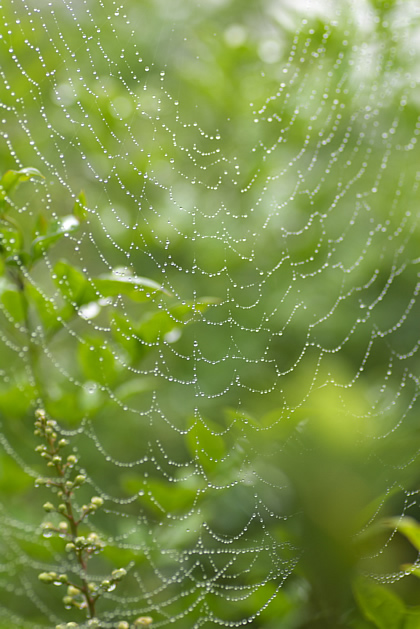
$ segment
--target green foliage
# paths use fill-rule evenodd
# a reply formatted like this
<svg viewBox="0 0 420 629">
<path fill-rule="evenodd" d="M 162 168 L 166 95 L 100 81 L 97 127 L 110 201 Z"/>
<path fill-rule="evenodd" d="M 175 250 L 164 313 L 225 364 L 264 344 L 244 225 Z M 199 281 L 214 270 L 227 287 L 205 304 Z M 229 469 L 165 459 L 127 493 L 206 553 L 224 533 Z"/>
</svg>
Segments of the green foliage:
<svg viewBox="0 0 420 629">
<path fill-rule="evenodd" d="M 7 171 L 0 180 L 0 223 L 1 227 L 0 236 L 0 249 L 5 266 L 16 267 L 17 273 L 21 267 L 31 268 L 36 261 L 54 244 L 67 235 L 79 229 L 81 221 L 74 214 L 57 219 L 46 219 L 42 213 L 38 216 L 36 229 L 32 241 L 26 249 L 23 229 L 17 218 L 13 216 L 13 204 L 10 196 L 18 188 L 20 184 L 34 178 L 45 178 L 36 168 L 25 168 L 18 171 L 12 170 Z M 81 216 L 79 201 L 74 208 L 79 217 Z"/>
<path fill-rule="evenodd" d="M 7 506 L 0 543 L 5 567 L 0 579 L 1 595 L 6 592 L 12 618 L 23 618 L 22 625 L 76 627 L 97 592 L 106 627 L 129 629 L 128 619 L 139 615 L 134 626 L 173 622 L 175 626 L 239 626 L 248 615 L 252 629 L 416 629 L 420 624 L 418 602 L 419 509 L 415 502 L 419 474 L 414 469 L 419 449 L 417 399 L 419 375 L 415 341 L 418 337 L 418 204 L 417 97 L 410 96 L 415 46 L 399 40 L 398 1 L 368 1 L 366 22 L 348 20 L 354 3 L 341 3 L 341 24 L 309 8 L 304 25 L 288 3 L 237 0 L 202 3 L 127 0 L 124 4 L 137 33 L 132 47 L 125 23 L 106 19 L 100 9 L 108 3 L 74 4 L 77 28 L 72 28 L 62 2 L 40 22 L 15 0 L 2 7 L 2 64 L 13 86 L 2 95 L 4 126 L 14 148 L 0 147 L 5 173 L 0 182 L 0 301 L 2 321 L 0 412 L 2 438 L 0 490 Z M 60 504 L 54 484 L 32 489 L 30 473 L 43 474 L 33 457 L 32 416 L 41 406 L 87 469 L 59 468 L 67 479 L 86 474 L 94 486 L 75 487 Z M 79 513 L 81 535 L 59 529 L 61 503 Z M 128 572 L 114 594 L 107 587 L 90 592 L 85 583 L 102 584 L 123 564 Z M 92 534 L 119 542 L 97 550 L 74 542 Z M 44 502 L 54 521 L 45 538 L 39 533 L 40 505 Z M 64 610 L 60 592 L 71 567 L 75 581 Z M 285 50 L 274 64 L 263 60 L 266 42 Z M 97 493 L 111 498 L 95 510 L 91 496 Z M 41 167 L 20 169 L 16 157 Z M 64 23 L 65 49 L 55 34 Z M 389 574 L 406 578 L 388 586 Z M 26 118 L 37 148 L 28 142 Z M 63 553 L 66 535 L 75 548 Z M 79 559 L 89 559 L 85 577 Z M 45 132 L 44 120 L 51 122 L 54 133 Z M 26 72 L 15 71 L 17 58 Z"/>
<path fill-rule="evenodd" d="M 408 608 L 403 602 L 400 597 L 385 586 L 360 579 L 354 584 L 354 589 L 356 600 L 364 616 L 368 620 L 378 629 L 413 629 L 419 626 L 420 618 L 420 607 L 414 607 Z"/>
<path fill-rule="evenodd" d="M 70 445 L 66 439 L 60 439 L 57 432 L 59 428 L 54 420 L 47 419 L 44 410 L 38 410 L 36 414 L 35 433 L 44 442 L 35 449 L 45 461 L 52 475 L 37 478 L 35 482 L 36 486 L 44 486 L 52 490 L 57 503 L 47 502 L 42 506 L 47 514 L 56 514 L 57 522 L 46 521 L 43 525 L 44 536 L 49 537 L 55 535 L 64 541 L 66 552 L 72 556 L 70 571 L 58 574 L 54 571 L 39 573 L 38 578 L 45 585 L 65 586 L 68 590 L 62 601 L 66 609 L 85 610 L 88 621 L 86 626 L 99 628 L 103 625 L 99 619 L 98 604 L 104 593 L 113 591 L 122 579 L 128 574 L 124 568 L 114 569 L 107 578 L 95 579 L 89 570 L 91 558 L 96 554 L 101 553 L 105 546 L 104 540 L 94 531 L 89 531 L 88 519 L 103 506 L 103 499 L 97 496 L 91 497 L 88 503 L 78 508 L 75 502 L 75 493 L 86 483 L 86 477 L 77 471 L 77 457 L 73 454 L 66 455 L 66 448 Z M 149 617 L 142 617 L 135 620 L 132 626 L 150 625 L 153 620 Z M 57 625 L 57 629 L 72 626 L 81 626 L 72 622 L 64 625 Z M 125 626 L 130 627 L 126 620 L 117 621 L 117 627 Z"/>
</svg>

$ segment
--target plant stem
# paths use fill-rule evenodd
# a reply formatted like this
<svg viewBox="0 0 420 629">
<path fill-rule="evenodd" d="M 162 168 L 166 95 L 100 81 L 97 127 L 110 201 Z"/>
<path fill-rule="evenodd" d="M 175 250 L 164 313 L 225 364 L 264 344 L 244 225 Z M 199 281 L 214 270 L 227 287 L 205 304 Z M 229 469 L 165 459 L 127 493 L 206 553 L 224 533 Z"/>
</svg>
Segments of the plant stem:
<svg viewBox="0 0 420 629">
<path fill-rule="evenodd" d="M 90 619 L 96 617 L 95 610 L 95 600 L 90 591 L 87 575 L 87 564 L 83 556 L 83 549 L 78 550 L 75 542 L 79 535 L 78 527 L 83 519 L 83 515 L 78 521 L 75 516 L 72 503 L 73 489 L 68 488 L 65 483 L 67 464 L 63 466 L 61 462 L 56 462 L 55 467 L 59 479 L 57 485 L 62 493 L 62 499 L 66 509 L 66 513 L 61 514 L 68 520 L 70 527 L 70 538 L 75 547 L 75 554 L 81 570 L 81 577 L 82 586 L 79 588 L 83 595 L 84 595 Z M 52 458 L 58 455 L 59 449 L 55 444 L 55 439 L 51 436 L 47 436 L 49 449 L 49 453 Z"/>
</svg>

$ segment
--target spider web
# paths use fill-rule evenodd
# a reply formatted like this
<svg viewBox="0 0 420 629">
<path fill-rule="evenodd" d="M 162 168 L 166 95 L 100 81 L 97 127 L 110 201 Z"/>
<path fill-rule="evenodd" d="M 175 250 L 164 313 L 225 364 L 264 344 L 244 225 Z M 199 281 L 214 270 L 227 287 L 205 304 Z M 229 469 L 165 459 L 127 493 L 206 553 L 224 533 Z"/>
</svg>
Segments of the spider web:
<svg viewBox="0 0 420 629">
<path fill-rule="evenodd" d="M 340 549 L 390 513 L 419 516 L 416 484 L 419 321 L 418 136 L 420 132 L 418 54 L 419 10 L 415 2 L 274 2 L 237 5 L 224 0 L 196 3 L 11 0 L 1 5 L 1 169 L 36 166 L 46 178 L 32 181 L 14 198 L 14 209 L 29 231 L 39 211 L 56 218 L 68 214 L 82 187 L 86 193 L 87 218 L 80 231 L 70 231 L 24 277 L 41 309 L 32 319 L 29 342 L 23 323 L 12 318 L 6 298 L 1 300 L 1 383 L 2 463 L 9 474 L 2 482 L 2 562 L 0 570 L 0 610 L 6 626 L 43 627 L 74 619 L 35 577 L 64 563 L 58 545 L 40 533 L 39 494 L 31 486 L 39 473 L 31 436 L 33 409 L 40 404 L 57 420 L 74 445 L 91 490 L 106 501 L 99 527 L 107 538 L 106 558 L 129 571 L 128 584 L 105 596 L 104 626 L 113 627 L 119 618 L 152 615 L 155 627 L 270 626 L 284 616 L 285 626 L 299 626 L 298 605 L 310 598 L 311 564 L 301 576 L 307 556 L 326 563 L 325 579 L 335 579 L 334 562 L 320 556 L 333 538 Z M 394 556 L 395 526 L 380 542 L 362 553 L 363 571 L 382 582 L 394 582 L 405 576 Z M 80 305 L 73 290 L 70 264 L 97 297 Z M 96 281 L 105 276 L 125 288 L 104 297 Z"/>
</svg>

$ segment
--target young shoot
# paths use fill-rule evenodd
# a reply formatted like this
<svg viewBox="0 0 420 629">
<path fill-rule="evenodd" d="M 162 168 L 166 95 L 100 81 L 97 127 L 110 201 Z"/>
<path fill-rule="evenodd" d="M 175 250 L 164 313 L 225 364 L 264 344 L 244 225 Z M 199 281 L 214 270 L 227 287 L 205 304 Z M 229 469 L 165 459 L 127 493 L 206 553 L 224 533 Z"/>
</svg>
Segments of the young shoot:
<svg viewBox="0 0 420 629">
<path fill-rule="evenodd" d="M 80 624 L 73 622 L 57 625 L 56 629 L 69 629 L 79 627 L 86 627 L 98 629 L 111 626 L 107 623 L 102 625 L 97 612 L 97 603 L 103 595 L 114 590 L 119 583 L 127 574 L 124 568 L 114 569 L 108 577 L 100 581 L 93 580 L 89 573 L 89 560 L 104 549 L 105 543 L 97 533 L 89 530 L 87 519 L 103 506 L 103 499 L 98 496 L 91 497 L 88 503 L 79 508 L 75 501 L 75 493 L 86 483 L 86 476 L 77 469 L 77 457 L 73 454 L 64 454 L 69 445 L 68 440 L 59 438 L 57 421 L 48 418 L 44 410 L 36 410 L 35 435 L 43 441 L 35 449 L 45 461 L 51 475 L 37 478 L 35 482 L 36 486 L 44 486 L 50 488 L 54 498 L 43 505 L 45 513 L 57 513 L 56 522 L 48 521 L 43 524 L 44 537 L 55 535 L 65 540 L 65 549 L 75 566 L 72 574 L 52 572 L 41 572 L 38 576 L 39 580 L 46 585 L 65 586 L 67 590 L 63 600 L 64 608 L 84 611 L 86 615 L 86 624 Z M 131 625 L 125 620 L 119 620 L 114 624 L 115 629 L 129 629 L 133 627 L 150 626 L 153 619 L 147 616 L 138 617 Z"/>
</svg>

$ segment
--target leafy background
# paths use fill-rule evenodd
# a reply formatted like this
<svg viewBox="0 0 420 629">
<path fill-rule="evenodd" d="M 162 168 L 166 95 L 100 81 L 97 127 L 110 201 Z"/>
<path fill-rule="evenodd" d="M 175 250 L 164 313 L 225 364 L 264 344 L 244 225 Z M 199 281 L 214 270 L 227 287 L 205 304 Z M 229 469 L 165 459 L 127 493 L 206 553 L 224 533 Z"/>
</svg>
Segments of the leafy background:
<svg viewBox="0 0 420 629">
<path fill-rule="evenodd" d="M 70 438 L 94 491 L 104 497 L 106 509 L 96 516 L 95 525 L 111 542 L 92 567 L 98 576 L 110 567 L 133 566 L 122 591 L 105 598 L 102 612 L 110 627 L 121 610 L 150 614 L 157 626 L 236 626 L 249 617 L 251 627 L 415 628 L 420 623 L 418 578 L 404 574 L 418 557 L 418 330 L 418 46 L 419 10 L 410 2 L 323 3 L 251 2 L 128 1 L 104 8 L 100 2 L 43 4 L 15 0 L 2 6 L 1 170 L 25 171 L 2 179 L 1 343 L 0 366 L 2 556 L 0 604 L 5 626 L 52 626 L 75 615 L 63 610 L 59 589 L 48 589 L 36 579 L 41 569 L 63 564 L 63 540 L 42 537 L 42 503 L 50 497 L 33 483 L 43 468 L 34 452 L 33 413 L 40 404 Z M 233 551 L 231 564 L 220 550 L 229 543 Z"/>
</svg>

